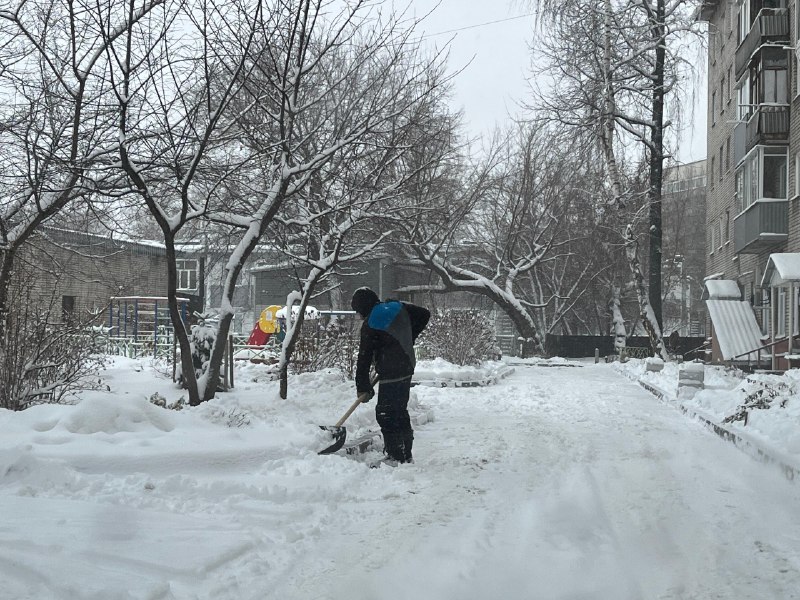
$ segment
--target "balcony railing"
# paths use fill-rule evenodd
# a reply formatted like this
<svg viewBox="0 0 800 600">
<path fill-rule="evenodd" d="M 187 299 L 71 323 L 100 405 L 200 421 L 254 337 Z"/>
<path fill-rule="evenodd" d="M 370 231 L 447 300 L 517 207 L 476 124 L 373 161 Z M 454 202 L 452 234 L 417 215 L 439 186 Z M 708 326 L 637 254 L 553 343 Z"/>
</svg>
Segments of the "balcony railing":
<svg viewBox="0 0 800 600">
<path fill-rule="evenodd" d="M 781 243 L 788 238 L 788 200 L 758 200 L 734 219 L 734 252 L 739 253 L 750 254 L 757 253 Z"/>
<path fill-rule="evenodd" d="M 760 11 L 746 37 L 737 50 L 735 62 L 737 79 L 742 76 L 754 52 L 763 44 L 768 42 L 788 44 L 790 40 L 789 33 L 790 29 L 789 22 L 788 9 L 784 8 L 776 9 L 769 9 L 765 8 Z"/>
<path fill-rule="evenodd" d="M 749 152 L 756 144 L 782 142 L 788 141 L 789 127 L 789 105 L 759 105 L 748 121 L 746 127 L 746 145 L 745 152 Z"/>
</svg>

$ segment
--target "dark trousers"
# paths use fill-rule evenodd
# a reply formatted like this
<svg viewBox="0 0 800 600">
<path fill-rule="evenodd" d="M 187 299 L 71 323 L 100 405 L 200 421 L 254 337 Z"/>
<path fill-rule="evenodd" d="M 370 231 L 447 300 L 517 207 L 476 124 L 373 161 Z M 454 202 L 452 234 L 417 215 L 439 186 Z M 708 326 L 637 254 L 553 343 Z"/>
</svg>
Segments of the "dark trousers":
<svg viewBox="0 0 800 600">
<path fill-rule="evenodd" d="M 384 451 L 391 458 L 401 462 L 409 462 L 412 458 L 413 432 L 407 408 L 410 393 L 411 377 L 400 381 L 388 382 L 380 382 L 376 410 L 376 417 L 384 438 Z"/>
</svg>

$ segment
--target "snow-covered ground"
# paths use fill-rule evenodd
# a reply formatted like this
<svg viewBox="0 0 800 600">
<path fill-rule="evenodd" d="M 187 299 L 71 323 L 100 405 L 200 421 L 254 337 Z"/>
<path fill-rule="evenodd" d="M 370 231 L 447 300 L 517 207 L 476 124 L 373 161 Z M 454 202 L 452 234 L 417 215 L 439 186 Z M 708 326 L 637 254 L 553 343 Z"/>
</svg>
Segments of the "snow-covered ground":
<svg viewBox="0 0 800 600">
<path fill-rule="evenodd" d="M 237 389 L 201 407 L 175 411 L 156 407 L 147 400 L 156 393 L 172 405 L 182 393 L 146 361 L 117 359 L 106 374 L 109 391 L 86 393 L 76 406 L 40 406 L 21 413 L 0 412 L 0 599 L 279 599 L 283 600 L 518 599 L 784 599 L 800 597 L 800 488 L 771 466 L 753 460 L 668 403 L 661 402 L 609 364 L 557 369 L 521 364 L 494 386 L 474 388 L 414 387 L 410 411 L 416 420 L 415 464 L 370 469 L 362 458 L 315 454 L 327 441 L 317 424 L 333 424 L 355 398 L 352 385 L 333 373 L 301 374 L 290 381 L 290 400 L 281 401 L 262 364 L 237 368 Z M 351 437 L 375 428 L 374 402 L 359 408 L 347 423 Z M 452 366 L 420 363 L 434 374 Z M 727 384 L 703 394 L 731 395 Z"/>
<path fill-rule="evenodd" d="M 783 375 L 760 373 L 746 375 L 740 371 L 712 365 L 704 365 L 704 389 L 694 392 L 689 388 L 678 390 L 679 370 L 687 366 L 675 363 L 666 363 L 660 372 L 647 372 L 644 360 L 632 360 L 622 365 L 615 363 L 615 367 L 632 379 L 641 381 L 652 386 L 664 394 L 665 399 L 710 422 L 720 425 L 778 460 L 800 472 L 800 369 L 791 369 Z M 688 368 L 696 368 L 700 365 L 693 365 Z"/>
</svg>

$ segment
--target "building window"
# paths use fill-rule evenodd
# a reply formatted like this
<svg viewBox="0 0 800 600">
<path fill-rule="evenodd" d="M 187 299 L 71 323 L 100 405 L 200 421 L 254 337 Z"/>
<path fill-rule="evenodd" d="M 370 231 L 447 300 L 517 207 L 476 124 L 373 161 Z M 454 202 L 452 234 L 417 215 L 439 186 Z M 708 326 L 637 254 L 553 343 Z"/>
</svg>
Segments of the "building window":
<svg viewBox="0 0 800 600">
<path fill-rule="evenodd" d="M 715 125 L 716 121 L 716 91 L 712 92 L 711 108 L 712 126 Z"/>
<path fill-rule="evenodd" d="M 740 83 L 742 84 L 738 88 L 738 106 L 739 108 L 737 118 L 741 121 L 747 121 L 752 113 L 752 109 L 750 93 L 750 75 L 748 70 Z"/>
<path fill-rule="evenodd" d="M 730 211 L 729 209 L 725 211 L 724 224 L 724 237 L 725 243 L 730 243 Z"/>
<path fill-rule="evenodd" d="M 744 210 L 758 200 L 767 199 L 787 200 L 788 159 L 786 147 L 776 147 L 758 146 L 750 152 L 737 172 L 736 188 L 740 211 Z"/>
<path fill-rule="evenodd" d="M 763 160 L 763 197 L 773 199 L 787 199 L 787 156 L 784 148 L 781 154 L 767 152 L 770 149 L 765 149 Z"/>
<path fill-rule="evenodd" d="M 738 19 L 738 38 L 737 40 L 739 44 L 746 38 L 750 28 L 750 0 L 740 0 L 739 4 Z"/>
<path fill-rule="evenodd" d="M 793 335 L 800 335 L 800 318 L 797 317 L 800 316 L 799 307 L 800 309 L 800 288 L 795 287 L 793 288 L 794 292 L 792 312 L 793 316 Z"/>
<path fill-rule="evenodd" d="M 731 136 L 728 136 L 726 143 L 726 159 L 725 166 L 726 172 L 730 172 L 731 162 Z"/>
<path fill-rule="evenodd" d="M 720 164 L 719 173 L 719 181 L 721 182 L 723 179 L 723 175 L 724 153 L 724 145 L 721 145 L 719 151 L 719 166 Z"/>
<path fill-rule="evenodd" d="M 762 89 L 755 91 L 753 98 L 762 103 L 781 104 L 787 104 L 789 100 L 788 89 L 788 62 L 787 53 L 779 48 L 763 47 L 761 54 L 761 60 L 757 63 L 755 77 L 753 83 Z"/>
<path fill-rule="evenodd" d="M 800 152 L 795 154 L 795 171 L 794 178 L 795 176 L 794 196 L 800 196 Z"/>
<path fill-rule="evenodd" d="M 712 155 L 711 159 L 709 176 L 710 186 L 713 190 L 715 178 L 714 180 L 715 164 L 715 159 Z"/>
<path fill-rule="evenodd" d="M 75 312 L 76 296 L 62 295 L 62 319 L 64 322 L 68 322 L 72 320 L 75 316 Z"/>
<path fill-rule="evenodd" d="M 177 273 L 178 277 L 178 284 L 177 289 L 181 291 L 197 291 L 197 270 L 198 260 L 176 260 Z"/>
<path fill-rule="evenodd" d="M 734 79 L 734 66 L 732 65 L 729 70 L 728 77 L 728 85 L 726 93 L 726 100 L 729 104 L 732 98 Z"/>
</svg>

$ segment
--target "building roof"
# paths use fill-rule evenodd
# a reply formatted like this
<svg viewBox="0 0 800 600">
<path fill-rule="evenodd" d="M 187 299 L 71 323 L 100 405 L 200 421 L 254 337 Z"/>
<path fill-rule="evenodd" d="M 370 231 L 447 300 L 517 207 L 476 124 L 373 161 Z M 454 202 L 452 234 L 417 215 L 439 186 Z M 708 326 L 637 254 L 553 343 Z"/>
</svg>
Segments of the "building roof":
<svg viewBox="0 0 800 600">
<path fill-rule="evenodd" d="M 714 334 L 719 346 L 723 360 L 732 360 L 735 356 L 737 361 L 757 360 L 757 353 L 753 352 L 747 353 L 764 345 L 761 337 L 761 333 L 752 308 L 747 301 L 710 299 L 705 302 L 714 328 Z M 766 355 L 762 354 L 762 358 Z"/>
<path fill-rule="evenodd" d="M 723 300 L 741 300 L 741 292 L 736 281 L 732 280 L 706 280 L 705 283 L 708 299 Z"/>
<path fill-rule="evenodd" d="M 762 287 L 780 286 L 790 283 L 795 283 L 800 282 L 800 253 L 775 253 L 770 255 L 761 282 Z"/>
</svg>

